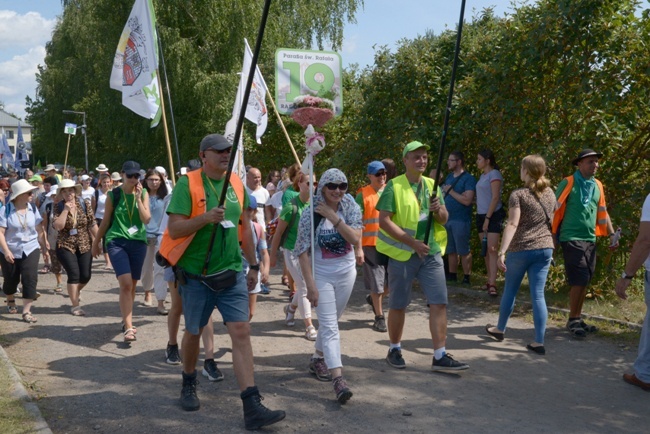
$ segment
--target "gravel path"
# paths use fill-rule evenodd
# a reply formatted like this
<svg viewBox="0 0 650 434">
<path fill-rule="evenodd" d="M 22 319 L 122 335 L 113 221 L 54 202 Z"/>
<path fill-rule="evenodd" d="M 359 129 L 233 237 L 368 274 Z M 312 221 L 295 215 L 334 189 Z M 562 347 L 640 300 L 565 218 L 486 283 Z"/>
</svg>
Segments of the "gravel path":
<svg viewBox="0 0 650 434">
<path fill-rule="evenodd" d="M 505 342 L 499 343 L 484 334 L 484 324 L 496 321 L 496 313 L 465 303 L 450 290 L 448 351 L 472 367 L 459 374 L 431 373 L 432 349 L 425 306 L 418 292 L 409 311 L 402 346 L 408 369 L 396 371 L 384 362 L 388 344 L 387 334 L 371 330 L 372 313 L 364 298 L 366 294 L 360 278 L 341 322 L 344 373 L 355 395 L 345 407 L 337 404 L 330 384 L 316 381 L 306 370 L 314 345 L 304 339 L 300 320 L 294 328 L 284 327 L 282 309 L 288 298 L 280 283 L 279 273 L 274 269 L 270 295 L 259 295 L 257 312 L 252 324 L 257 382 L 269 408 L 286 410 L 288 418 L 265 431 L 302 433 L 361 432 L 518 432 L 648 432 L 650 421 L 650 394 L 623 382 L 621 375 L 630 369 L 637 350 L 596 337 L 581 341 L 571 340 L 562 329 L 550 328 L 547 332 L 547 355 L 543 358 L 524 349 L 532 337 L 532 325 L 513 317 Z M 82 302 L 87 317 L 70 316 L 68 297 L 53 293 L 54 275 L 40 276 L 39 287 L 43 295 L 32 309 L 39 322 L 31 326 L 3 310 L 4 347 L 54 433 L 86 433 L 243 432 L 243 418 L 238 388 L 233 374 L 230 341 L 217 311 L 215 317 L 217 363 L 225 375 L 225 381 L 214 384 L 202 378 L 198 390 L 202 408 L 197 412 L 183 412 L 177 403 L 181 384 L 180 367 L 165 364 L 164 351 L 167 341 L 166 318 L 157 314 L 155 307 L 142 307 L 142 293 L 136 299 L 134 321 L 138 328 L 138 341 L 129 346 L 122 342 L 115 275 L 102 270 L 103 263 L 96 263 L 91 284 L 83 291 Z"/>
</svg>

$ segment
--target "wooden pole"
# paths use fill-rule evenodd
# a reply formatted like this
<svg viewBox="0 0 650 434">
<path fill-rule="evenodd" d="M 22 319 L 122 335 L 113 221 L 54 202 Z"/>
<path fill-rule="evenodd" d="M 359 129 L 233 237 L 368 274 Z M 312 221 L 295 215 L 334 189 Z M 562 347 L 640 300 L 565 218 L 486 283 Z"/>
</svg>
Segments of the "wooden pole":
<svg viewBox="0 0 650 434">
<path fill-rule="evenodd" d="M 164 131 L 169 162 L 170 168 L 170 176 L 173 186 L 175 186 L 175 173 L 172 153 L 170 140 L 167 123 L 165 111 L 164 96 L 162 92 L 162 86 L 159 72 L 160 71 L 156 70 L 157 79 L 160 92 L 159 91 L 160 98 Z"/>
<path fill-rule="evenodd" d="M 69 148 L 70 144 L 71 134 L 68 134 L 67 146 L 66 150 L 66 154 L 64 164 L 64 169 L 63 167 L 64 173 L 67 169 L 67 164 L 69 152 Z"/>
<path fill-rule="evenodd" d="M 281 118 L 273 99 L 270 94 L 270 93 L 267 87 L 266 92 L 267 96 L 273 108 L 277 118 L 280 124 L 286 138 L 289 144 L 296 161 L 301 166 L 301 162 L 297 154 L 290 138 Z"/>
</svg>

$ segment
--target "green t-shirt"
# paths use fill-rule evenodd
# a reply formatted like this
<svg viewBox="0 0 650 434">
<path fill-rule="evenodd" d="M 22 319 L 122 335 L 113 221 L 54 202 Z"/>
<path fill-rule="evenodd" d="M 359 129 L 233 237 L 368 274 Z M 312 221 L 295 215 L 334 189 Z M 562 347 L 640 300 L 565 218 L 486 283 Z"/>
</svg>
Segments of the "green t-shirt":
<svg viewBox="0 0 650 434">
<path fill-rule="evenodd" d="M 242 257 L 239 244 L 238 233 L 238 225 L 242 211 L 236 195 L 231 185 L 229 185 L 225 203 L 225 219 L 233 223 L 233 227 L 225 228 L 219 223 L 217 230 L 207 274 L 212 274 L 228 269 L 242 272 Z M 177 265 L 186 271 L 193 274 L 202 274 L 210 240 L 215 224 L 208 224 L 198 231 L 180 259 Z M 181 177 L 174 188 L 171 200 L 167 210 L 167 214 L 178 214 L 190 217 L 192 204 L 189 188 L 189 178 Z M 206 211 L 218 206 L 219 198 L 223 188 L 224 180 L 213 180 L 202 174 L 203 184 L 206 196 Z M 244 206 L 247 207 L 249 202 L 248 195 L 244 194 Z"/>
<path fill-rule="evenodd" d="M 396 205 L 394 195 L 394 189 L 392 180 L 387 183 L 380 197 L 376 207 L 378 210 L 396 213 Z M 420 208 L 420 216 L 424 214 L 428 217 L 429 193 L 426 185 L 423 181 L 419 194 Z M 433 223 L 429 235 L 429 243 L 427 243 L 430 248 L 429 255 L 434 255 L 441 251 L 440 247 L 435 241 Z M 416 240 L 423 241 L 426 229 L 427 221 L 427 217 L 417 223 Z M 412 189 L 417 198 L 418 183 L 410 183 Z M 441 205 L 444 205 L 444 199 L 438 187 L 438 196 Z"/>
<path fill-rule="evenodd" d="M 572 188 L 566 200 L 566 207 L 560 229 L 560 236 L 559 238 L 561 242 L 572 241 L 583 241 L 596 242 L 596 236 L 595 232 L 598 204 L 600 197 L 600 191 L 598 187 L 594 185 L 594 192 L 592 197 L 586 206 L 581 203 L 581 193 L 579 183 L 575 179 Z M 556 191 L 556 198 L 559 198 L 566 187 L 568 182 L 564 178 L 560 183 Z"/>
<path fill-rule="evenodd" d="M 289 250 L 294 250 L 296 241 L 299 223 L 303 210 L 309 206 L 309 202 L 303 203 L 297 195 L 295 199 L 297 210 L 295 217 L 293 217 L 293 224 L 285 230 L 286 236 L 285 241 L 282 247 Z M 288 224 L 291 222 L 293 210 L 293 201 L 291 201 L 284 206 L 283 207 L 279 218 Z"/>
<path fill-rule="evenodd" d="M 290 200 L 299 195 L 299 192 L 295 191 L 292 185 L 287 188 L 283 194 L 282 199 L 282 207 L 284 207 Z"/>
<path fill-rule="evenodd" d="M 126 194 L 123 189 L 120 193 L 119 201 L 116 208 L 113 191 L 111 189 L 108 193 L 114 206 L 113 217 L 113 221 L 105 236 L 105 242 L 107 243 L 114 239 L 121 238 L 121 239 L 134 240 L 146 242 L 147 238 L 146 233 L 146 227 L 140 218 L 135 194 Z M 137 232 L 130 234 L 129 229 L 133 227 L 137 228 Z M 105 218 L 111 218 L 111 216 L 105 216 Z"/>
</svg>

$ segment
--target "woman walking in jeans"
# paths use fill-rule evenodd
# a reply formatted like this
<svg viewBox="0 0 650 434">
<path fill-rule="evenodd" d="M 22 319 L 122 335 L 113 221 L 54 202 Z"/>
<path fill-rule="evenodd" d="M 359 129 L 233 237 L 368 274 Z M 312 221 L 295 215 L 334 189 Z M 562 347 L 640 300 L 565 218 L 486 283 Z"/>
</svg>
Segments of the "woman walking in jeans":
<svg viewBox="0 0 650 434">
<path fill-rule="evenodd" d="M 508 221 L 498 254 L 498 268 L 505 272 L 505 287 L 500 306 L 499 319 L 496 326 L 486 325 L 486 332 L 499 341 L 503 341 L 507 322 L 514 309 L 515 298 L 525 274 L 528 273 L 535 331 L 534 343 L 528 344 L 526 348 L 540 355 L 545 355 L 544 339 L 547 317 L 547 310 L 544 294 L 545 285 L 554 248 L 551 230 L 551 224 L 556 204 L 556 199 L 549 182 L 545 177 L 546 165 L 544 159 L 538 155 L 529 155 L 524 158 L 521 165 L 520 175 L 525 187 L 513 191 L 510 197 Z"/>
<path fill-rule="evenodd" d="M 351 398 L 352 393 L 342 375 L 342 368 L 338 320 L 342 315 L 351 294 L 356 275 L 355 257 L 352 245 L 359 244 L 363 226 L 360 208 L 352 196 L 346 193 L 348 185 L 345 175 L 339 169 L 329 169 L 322 175 L 313 202 L 314 212 L 313 216 L 309 211 L 303 212 L 300 220 L 294 254 L 298 256 L 302 274 L 307 288 L 307 298 L 315 307 L 319 321 L 319 329 L 315 344 L 315 352 L 310 363 L 310 372 L 323 382 L 332 378 L 334 390 L 339 403 L 344 404 Z M 314 220 L 314 269 L 312 274 L 310 253 L 312 216 Z"/>
</svg>

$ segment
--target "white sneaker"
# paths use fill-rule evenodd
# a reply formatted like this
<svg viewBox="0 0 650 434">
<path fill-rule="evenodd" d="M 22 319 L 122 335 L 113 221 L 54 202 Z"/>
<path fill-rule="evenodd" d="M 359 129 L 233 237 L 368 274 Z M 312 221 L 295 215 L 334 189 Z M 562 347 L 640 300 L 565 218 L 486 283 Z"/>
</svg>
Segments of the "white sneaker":
<svg viewBox="0 0 650 434">
<path fill-rule="evenodd" d="M 317 339 L 317 331 L 313 325 L 311 325 L 306 328 L 305 337 L 307 340 L 314 341 Z"/>
<path fill-rule="evenodd" d="M 291 304 L 288 304 L 284 306 L 283 310 L 286 316 L 285 319 L 285 323 L 287 326 L 292 327 L 295 325 L 295 310 L 292 311 L 290 308 Z"/>
</svg>

